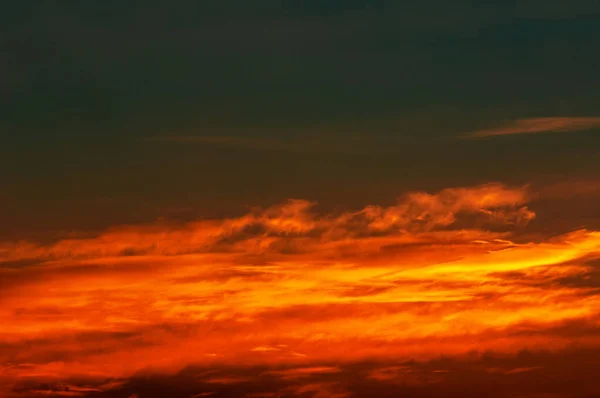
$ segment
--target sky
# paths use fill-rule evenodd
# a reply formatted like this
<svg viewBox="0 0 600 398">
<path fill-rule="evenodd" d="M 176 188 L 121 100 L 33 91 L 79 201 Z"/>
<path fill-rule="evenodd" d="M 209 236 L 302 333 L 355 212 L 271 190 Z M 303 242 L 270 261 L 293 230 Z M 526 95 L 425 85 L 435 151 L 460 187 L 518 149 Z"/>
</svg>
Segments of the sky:
<svg viewBox="0 0 600 398">
<path fill-rule="evenodd" d="M 41 397 L 415 397 L 600 398 L 597 374 L 600 334 L 600 62 L 600 4 L 597 0 L 445 1 L 404 2 L 385 0 L 218 0 L 13 2 L 0 15 L 0 350 L 0 397 Z"/>
</svg>

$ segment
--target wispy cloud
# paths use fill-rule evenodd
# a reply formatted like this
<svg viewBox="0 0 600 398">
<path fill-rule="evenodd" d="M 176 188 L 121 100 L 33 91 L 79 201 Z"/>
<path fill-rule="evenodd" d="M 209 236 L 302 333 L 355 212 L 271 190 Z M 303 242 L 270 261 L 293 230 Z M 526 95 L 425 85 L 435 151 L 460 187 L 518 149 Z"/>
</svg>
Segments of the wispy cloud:
<svg viewBox="0 0 600 398">
<path fill-rule="evenodd" d="M 370 154 L 374 152 L 388 152 L 402 144 L 420 142 L 419 140 L 399 134 L 365 133 L 360 134 L 324 131 L 318 133 L 308 132 L 304 133 L 287 131 L 279 136 L 268 136 L 256 131 L 250 131 L 247 136 L 230 134 L 216 135 L 174 135 L 147 137 L 144 141 L 181 144 L 200 145 L 218 147 L 237 148 L 260 151 L 278 151 L 294 153 L 327 154 L 337 153 L 342 154 Z"/>
<path fill-rule="evenodd" d="M 262 150 L 276 150 L 289 149 L 291 144 L 280 139 L 268 137 L 262 137 L 250 136 L 246 137 L 242 136 L 159 136 L 146 139 L 150 141 L 169 142 L 187 144 L 203 144 L 238 147 Z"/>
<path fill-rule="evenodd" d="M 564 133 L 582 131 L 588 130 L 596 128 L 600 128 L 600 117 L 547 117 L 545 118 L 539 118 L 519 119 L 494 128 L 480 130 L 469 133 L 462 137 L 468 139 L 523 134 L 532 134 L 558 132 Z"/>
<path fill-rule="evenodd" d="M 347 139 L 343 140 L 339 138 L 311 135 L 275 137 L 269 136 L 259 136 L 255 134 L 247 136 L 234 135 L 212 136 L 164 136 L 152 137 L 146 140 L 150 141 L 167 142 L 185 144 L 196 144 L 225 147 L 229 147 L 263 151 L 277 151 L 307 153 L 354 152 L 362 146 L 351 145 L 347 145 Z M 356 136 L 351 142 L 360 141 L 364 141 Z"/>
</svg>

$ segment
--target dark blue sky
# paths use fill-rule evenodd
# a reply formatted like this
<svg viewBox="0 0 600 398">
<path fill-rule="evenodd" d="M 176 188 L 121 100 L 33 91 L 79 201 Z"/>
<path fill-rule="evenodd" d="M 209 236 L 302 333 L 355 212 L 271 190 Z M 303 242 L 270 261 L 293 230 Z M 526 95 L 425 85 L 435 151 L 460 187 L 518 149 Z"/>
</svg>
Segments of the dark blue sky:
<svg viewBox="0 0 600 398">
<path fill-rule="evenodd" d="M 467 141 L 456 137 L 520 119 L 543 117 L 595 117 L 600 115 L 600 52 L 600 4 L 596 1 L 446 1 L 406 2 L 383 0 L 260 0 L 256 1 L 226 0 L 162 2 L 151 1 L 67 1 L 13 2 L 0 16 L 0 135 L 1 218 L 8 236 L 24 236 L 39 231 L 99 228 L 116 223 L 140 222 L 163 216 L 188 218 L 241 212 L 246 205 L 269 204 L 292 196 L 313 199 L 331 208 L 389 201 L 405 190 L 430 189 L 492 181 L 522 183 L 598 177 L 598 129 L 562 134 L 519 135 Z"/>
</svg>

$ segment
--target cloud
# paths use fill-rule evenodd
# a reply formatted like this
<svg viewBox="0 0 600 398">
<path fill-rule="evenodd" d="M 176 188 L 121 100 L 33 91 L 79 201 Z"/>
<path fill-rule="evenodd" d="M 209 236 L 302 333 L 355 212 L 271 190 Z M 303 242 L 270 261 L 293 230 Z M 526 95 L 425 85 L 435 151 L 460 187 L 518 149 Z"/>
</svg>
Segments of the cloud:
<svg viewBox="0 0 600 398">
<path fill-rule="evenodd" d="M 400 396 L 410 398 L 456 396 L 471 398 L 484 396 L 494 398 L 525 397 L 564 397 L 585 398 L 597 396 L 598 388 L 596 370 L 598 350 L 571 348 L 560 352 L 538 351 L 522 351 L 507 356 L 494 352 L 472 352 L 460 357 L 440 357 L 427 361 L 408 360 L 397 358 L 384 361 L 364 361 L 340 364 L 334 371 L 306 372 L 301 379 L 287 377 L 287 373 L 277 374 L 277 367 L 252 368 L 224 365 L 208 367 L 190 367 L 171 375 L 146 374 L 133 376 L 114 389 L 91 393 L 89 397 L 110 398 L 137 396 L 151 398 L 169 396 L 196 398 L 205 396 L 219 398 L 239 397 L 274 398 L 278 396 L 305 397 L 391 397 Z M 33 394 L 42 391 L 46 393 L 57 391 L 64 386 L 48 383 L 44 385 L 32 385 L 20 389 L 21 396 L 48 396 Z M 207 383 L 207 372 L 221 379 L 240 380 L 240 383 Z M 97 382 L 80 380 L 69 385 L 77 389 L 77 383 L 103 388 Z M 325 370 L 332 366 L 324 363 L 320 367 Z"/>
<path fill-rule="evenodd" d="M 58 260 L 64 258 L 74 259 L 116 257 L 118 262 L 126 263 L 138 256 L 175 255 L 223 252 L 234 252 L 247 254 L 274 253 L 309 253 L 314 258 L 324 249 L 334 248 L 352 238 L 375 238 L 394 237 L 392 241 L 417 243 L 432 237 L 428 233 L 465 238 L 465 231 L 446 232 L 441 231 L 459 222 L 470 223 L 480 226 L 510 227 L 516 225 L 525 225 L 535 217 L 535 213 L 525 206 L 531 195 L 527 187 L 510 188 L 497 183 L 472 187 L 446 189 L 434 194 L 423 192 L 410 193 L 398 198 L 396 204 L 389 206 L 368 206 L 361 210 L 334 215 L 320 215 L 313 212 L 314 202 L 296 199 L 264 209 L 258 209 L 238 218 L 192 222 L 184 225 L 162 225 L 130 226 L 114 228 L 96 237 L 77 239 L 66 239 L 52 245 L 41 246 L 26 242 L 0 244 L 0 262 L 24 263 L 31 259 Z M 10 278 L 11 271 L 4 271 Z"/>
<path fill-rule="evenodd" d="M 257 136 L 254 134 L 251 136 L 236 136 L 232 135 L 210 136 L 163 136 L 147 138 L 146 141 L 167 142 L 185 144 L 193 144 L 223 147 L 239 148 L 260 151 L 268 151 L 300 153 L 314 153 L 318 154 L 331 153 L 366 153 L 364 144 L 369 144 L 369 140 L 363 138 L 357 137 L 341 139 L 327 138 L 323 136 L 310 135 L 294 136 L 285 138 L 275 137 Z M 355 145 L 359 141 L 363 146 Z"/>
<path fill-rule="evenodd" d="M 301 378 L 310 377 L 316 374 L 321 374 L 336 373 L 340 372 L 340 368 L 329 366 L 314 366 L 312 367 L 289 368 L 282 370 L 275 370 L 267 372 L 266 374 L 279 377 L 285 379 L 294 379 Z"/>
<path fill-rule="evenodd" d="M 579 179 L 571 178 L 567 180 L 546 185 L 546 186 L 540 188 L 540 196 L 544 199 L 564 199 L 583 198 L 595 200 L 600 196 L 600 179 Z"/>
<path fill-rule="evenodd" d="M 143 141 L 227 148 L 237 148 L 256 151 L 264 151 L 283 152 L 299 154 L 316 154 L 371 155 L 374 151 L 384 153 L 389 152 L 400 145 L 421 142 L 413 137 L 397 135 L 392 136 L 373 133 L 369 134 L 364 131 L 360 134 L 350 131 L 321 131 L 317 133 L 313 133 L 302 131 L 286 130 L 283 136 L 279 130 L 277 135 L 264 135 L 264 131 L 245 130 L 247 135 L 236 135 L 229 131 L 224 131 L 219 135 L 174 135 L 147 137 Z"/>
<path fill-rule="evenodd" d="M 462 138 L 481 138 L 522 134 L 532 134 L 558 132 L 564 133 L 582 131 L 600 128 L 600 117 L 548 117 L 546 118 L 540 118 L 520 119 L 495 128 L 480 130 L 467 134 Z"/>
<path fill-rule="evenodd" d="M 600 232 L 583 230 L 528 241 L 519 233 L 536 215 L 528 206 L 536 196 L 527 188 L 492 184 L 444 189 L 436 193 L 414 192 L 400 196 L 393 204 L 322 214 L 311 201 L 295 199 L 232 218 L 115 227 L 97 235 L 65 239 L 47 245 L 31 242 L 5 242 L 0 245 L 0 381 L 6 396 L 25 396 L 32 391 L 49 391 L 92 396 L 131 395 L 150 396 L 213 393 L 215 397 L 284 392 L 303 395 L 342 396 L 363 387 L 339 384 L 353 364 L 374 361 L 382 365 L 363 372 L 364 383 L 377 390 L 379 384 L 419 388 L 453 378 L 453 370 L 438 364 L 425 372 L 409 372 L 394 360 L 432 361 L 441 354 L 456 360 L 475 350 L 489 350 L 511 357 L 526 349 L 565 353 L 576 338 L 579 347 L 597 348 L 600 302 L 596 263 L 600 257 Z M 504 367 L 492 376 L 526 377 L 540 372 L 515 372 L 541 365 L 519 360 Z M 160 381 L 149 387 L 150 379 L 183 377 L 177 390 L 162 390 Z M 205 374 L 185 373 L 191 367 L 207 369 Z M 75 387 L 66 391 L 55 388 L 67 385 Z"/>
<path fill-rule="evenodd" d="M 170 142 L 188 144 L 205 144 L 223 146 L 229 146 L 261 150 L 288 150 L 291 146 L 280 139 L 263 137 L 224 136 L 162 136 L 160 137 L 153 137 L 146 139 L 149 141 Z"/>
</svg>

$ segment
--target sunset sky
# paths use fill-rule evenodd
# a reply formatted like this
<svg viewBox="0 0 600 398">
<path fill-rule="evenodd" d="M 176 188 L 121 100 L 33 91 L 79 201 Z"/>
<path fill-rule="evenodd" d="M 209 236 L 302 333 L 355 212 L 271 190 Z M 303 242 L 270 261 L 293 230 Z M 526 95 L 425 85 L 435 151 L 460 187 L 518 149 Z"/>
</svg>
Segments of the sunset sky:
<svg viewBox="0 0 600 398">
<path fill-rule="evenodd" d="M 594 0 L 448 1 L 403 2 L 398 0 L 188 0 L 174 1 L 14 1 L 0 15 L 0 398 L 58 397 L 111 398 L 329 397 L 600 398 L 600 3 Z"/>
</svg>

